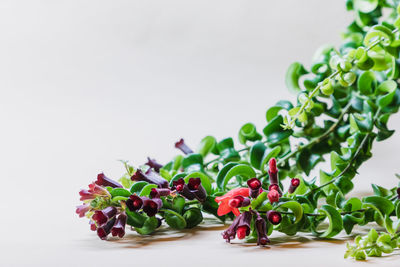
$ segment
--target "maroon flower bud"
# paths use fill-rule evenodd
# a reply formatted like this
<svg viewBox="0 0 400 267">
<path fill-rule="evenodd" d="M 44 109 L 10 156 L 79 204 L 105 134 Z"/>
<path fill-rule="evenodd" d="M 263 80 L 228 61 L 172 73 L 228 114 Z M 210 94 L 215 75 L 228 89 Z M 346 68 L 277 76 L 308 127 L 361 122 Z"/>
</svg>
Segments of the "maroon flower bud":
<svg viewBox="0 0 400 267">
<path fill-rule="evenodd" d="M 269 191 L 267 196 L 271 204 L 275 202 L 278 202 L 279 200 L 279 192 L 276 190 L 272 190 L 270 191 Z"/>
<path fill-rule="evenodd" d="M 111 228 L 112 228 L 116 220 L 114 217 L 112 220 L 110 220 L 102 225 L 98 228 L 97 229 L 97 233 L 101 240 L 102 238 L 102 240 L 106 239 L 107 235 L 111 232 Z"/>
<path fill-rule="evenodd" d="M 82 204 L 84 205 L 77 206 L 76 213 L 79 214 L 79 217 L 84 217 L 87 211 L 88 212 L 90 208 L 90 206 L 86 204 Z"/>
<path fill-rule="evenodd" d="M 250 204 L 250 200 L 249 198 L 238 195 L 229 200 L 228 205 L 232 208 L 236 208 L 249 206 Z"/>
<path fill-rule="evenodd" d="M 150 198 L 160 198 L 162 196 L 166 196 L 170 195 L 170 189 L 166 188 L 152 188 L 150 194 Z"/>
<path fill-rule="evenodd" d="M 294 193 L 297 188 L 300 184 L 300 179 L 296 178 L 293 178 L 290 183 L 289 190 L 288 188 L 288 193 L 292 194 L 293 193 Z"/>
<path fill-rule="evenodd" d="M 227 241 L 225 242 L 230 242 L 230 240 L 235 238 L 236 234 L 237 226 L 241 219 L 242 214 L 240 214 L 240 215 L 236 217 L 230 227 L 222 233 L 223 238 Z"/>
<path fill-rule="evenodd" d="M 142 208 L 143 204 L 143 202 L 142 198 L 136 195 L 131 195 L 127 201 L 126 200 L 126 204 L 129 210 L 134 211 L 136 211 Z"/>
<path fill-rule="evenodd" d="M 110 206 L 102 210 L 98 210 L 94 212 L 96 213 L 92 216 L 92 219 L 96 221 L 98 225 L 102 225 L 112 218 L 116 215 L 117 211 L 116 207 Z"/>
<path fill-rule="evenodd" d="M 277 211 L 273 210 L 269 210 L 271 211 L 268 211 L 266 215 L 267 215 L 267 217 L 268 221 L 274 225 L 276 225 L 280 223 L 282 219 L 282 218 L 281 214 Z"/>
<path fill-rule="evenodd" d="M 268 172 L 269 176 L 270 184 L 278 184 L 278 170 L 276 166 L 276 160 L 275 158 L 271 158 L 269 162 L 269 168 Z"/>
<path fill-rule="evenodd" d="M 260 193 L 260 189 L 262 185 L 260 180 L 256 178 L 252 178 L 247 181 L 247 184 L 249 188 L 249 194 L 252 198 L 256 198 L 259 194 Z"/>
<path fill-rule="evenodd" d="M 181 194 L 184 197 L 189 200 L 192 200 L 196 198 L 195 194 L 189 189 L 188 185 L 186 185 L 182 177 L 176 181 L 173 181 L 173 184 L 177 192 Z"/>
<path fill-rule="evenodd" d="M 90 220 L 89 222 L 91 231 L 96 231 L 97 229 L 97 227 L 94 221 Z"/>
<path fill-rule="evenodd" d="M 99 175 L 98 173 L 96 184 L 102 186 L 109 186 L 115 188 L 122 188 L 123 186 L 117 182 L 105 176 L 104 173 L 100 173 Z"/>
<path fill-rule="evenodd" d="M 151 169 L 149 169 L 144 173 L 139 169 L 135 172 L 136 173 L 132 175 L 131 180 L 136 181 L 145 181 L 154 184 L 158 185 L 158 187 L 163 188 L 168 188 L 168 181 L 163 178 L 157 173 Z"/>
<path fill-rule="evenodd" d="M 145 162 L 145 165 L 149 166 L 149 167 L 154 169 L 158 174 L 159 172 L 159 170 L 164 166 L 160 164 L 154 159 L 152 159 L 148 157 L 147 160 L 148 160 L 146 164 Z"/>
<path fill-rule="evenodd" d="M 278 191 L 280 197 L 282 196 L 282 192 L 278 184 L 273 184 L 269 186 L 269 191 L 275 190 Z"/>
<path fill-rule="evenodd" d="M 118 217 L 114 225 L 111 230 L 112 236 L 117 236 L 121 238 L 125 235 L 125 227 L 127 219 L 127 217 L 125 213 L 121 213 Z"/>
<path fill-rule="evenodd" d="M 80 199 L 81 201 L 86 200 L 91 200 L 95 198 L 96 196 L 95 194 L 87 190 L 84 190 L 84 189 L 80 191 L 79 194 L 81 196 Z"/>
<path fill-rule="evenodd" d="M 190 178 L 187 186 L 191 193 L 193 193 L 196 198 L 197 199 L 201 202 L 205 201 L 207 194 L 204 188 L 201 184 L 201 179 L 199 178 Z"/>
<path fill-rule="evenodd" d="M 270 242 L 270 241 L 267 236 L 266 229 L 266 223 L 264 219 L 258 214 L 257 213 L 257 217 L 255 221 L 255 226 L 257 233 L 258 237 L 257 241 L 257 245 L 263 245 L 263 246 Z"/>
<path fill-rule="evenodd" d="M 142 198 L 144 199 L 143 204 L 143 211 L 150 217 L 155 216 L 159 210 L 162 206 L 162 200 L 158 198 L 151 199 L 147 198 Z"/>
<path fill-rule="evenodd" d="M 179 149 L 185 154 L 190 154 L 194 152 L 185 144 L 184 139 L 180 139 L 179 141 L 175 143 L 175 147 Z"/>
<path fill-rule="evenodd" d="M 242 239 L 246 237 L 246 236 L 250 234 L 250 225 L 252 218 L 252 214 L 250 211 L 246 211 L 241 214 L 242 215 L 240 220 L 237 226 L 237 230 L 236 230 L 238 238 L 238 239 Z"/>
<path fill-rule="evenodd" d="M 93 183 L 88 185 L 89 189 L 89 192 L 91 192 L 96 195 L 109 195 L 108 191 L 103 187 L 98 185 L 94 182 Z"/>
</svg>

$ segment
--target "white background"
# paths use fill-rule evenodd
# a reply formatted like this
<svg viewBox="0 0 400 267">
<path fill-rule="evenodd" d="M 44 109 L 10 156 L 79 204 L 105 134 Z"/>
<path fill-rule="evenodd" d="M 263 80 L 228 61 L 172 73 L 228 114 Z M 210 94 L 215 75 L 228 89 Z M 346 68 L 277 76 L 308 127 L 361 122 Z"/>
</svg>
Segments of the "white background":
<svg viewBox="0 0 400 267">
<path fill-rule="evenodd" d="M 140 263 L 149 266 L 199 264 L 239 265 L 253 262 L 269 264 L 292 265 L 303 256 L 309 266 L 333 266 L 352 264 L 351 260 L 342 260 L 345 247 L 343 241 L 310 241 L 311 237 L 277 238 L 270 249 L 262 249 L 249 245 L 226 245 L 219 234 L 224 227 L 217 226 L 173 234 L 172 239 L 161 233 L 159 237 L 139 239 L 133 234 L 120 243 L 100 241 L 88 228 L 87 221 L 74 213 L 79 201 L 78 191 L 95 179 L 97 173 L 102 171 L 115 179 L 124 172 L 117 159 L 126 159 L 137 165 L 144 163 L 146 156 L 152 156 L 164 163 L 176 154 L 172 144 L 182 136 L 193 148 L 205 134 L 220 137 L 235 136 L 243 123 L 251 121 L 263 129 L 266 109 L 280 99 L 295 99 L 284 87 L 284 76 L 287 66 L 295 60 L 310 65 L 312 54 L 322 44 L 340 42 L 340 33 L 351 20 L 351 13 L 346 13 L 344 1 L 317 0 L 253 1 L 107 1 L 103 0 L 35 1 L 1 0 L 0 5 L 0 170 L 1 179 L 0 266 L 109 266 L 136 266 Z M 390 140 L 375 144 L 373 158 L 363 165 L 355 182 L 357 191 L 370 190 L 370 182 L 393 187 L 397 182 L 393 174 L 400 171 L 398 156 L 400 138 L 397 132 Z M 397 114 L 390 123 L 391 128 L 399 128 L 400 120 Z M 398 255 L 382 260 L 395 266 Z"/>
</svg>

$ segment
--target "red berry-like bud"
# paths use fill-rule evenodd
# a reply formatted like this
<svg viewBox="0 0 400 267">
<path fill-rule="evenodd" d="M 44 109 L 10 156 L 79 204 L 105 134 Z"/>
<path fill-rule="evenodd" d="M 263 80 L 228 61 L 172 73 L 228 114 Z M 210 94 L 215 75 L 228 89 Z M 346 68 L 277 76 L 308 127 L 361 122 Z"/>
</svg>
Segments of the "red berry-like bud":
<svg viewBox="0 0 400 267">
<path fill-rule="evenodd" d="M 276 190 L 272 190 L 268 192 L 268 196 L 267 194 L 269 200 L 271 204 L 275 202 L 278 202 L 279 200 L 279 192 Z"/>
<path fill-rule="evenodd" d="M 280 189 L 278 184 L 271 184 L 269 187 L 269 191 L 275 190 L 279 192 Z"/>
<path fill-rule="evenodd" d="M 259 195 L 262 184 L 260 180 L 256 178 L 252 178 L 247 181 L 247 184 L 249 188 L 249 194 L 252 198 L 256 198 Z"/>
<path fill-rule="evenodd" d="M 238 195 L 229 200 L 228 205 L 232 208 L 236 208 L 249 206 L 250 204 L 250 200 L 249 198 Z"/>
<path fill-rule="evenodd" d="M 89 222 L 91 231 L 96 231 L 97 229 L 97 227 L 94 221 L 90 220 Z"/>
<path fill-rule="evenodd" d="M 274 225 L 276 225 L 280 223 L 282 219 L 281 214 L 278 212 L 273 210 L 269 210 L 271 211 L 268 211 L 266 215 L 267 215 L 267 217 L 268 221 L 269 221 Z"/>
<path fill-rule="evenodd" d="M 291 181 L 290 186 L 288 190 L 288 193 L 292 194 L 293 193 L 294 193 L 297 188 L 300 184 L 300 179 L 296 178 L 293 178 Z"/>
<path fill-rule="evenodd" d="M 134 211 L 136 211 L 143 207 L 143 202 L 142 198 L 136 195 L 131 195 L 127 201 L 126 200 L 126 204 L 129 210 Z"/>
<path fill-rule="evenodd" d="M 277 163 L 275 158 L 271 158 L 269 162 L 269 171 L 272 173 L 277 173 L 278 170 L 276 164 Z"/>
<path fill-rule="evenodd" d="M 179 192 L 181 192 L 183 189 L 184 187 L 185 186 L 180 184 L 176 186 L 176 190 Z"/>
<path fill-rule="evenodd" d="M 193 153 L 193 150 L 191 149 L 185 144 L 184 139 L 180 139 L 179 141 L 175 143 L 175 147 L 179 149 L 185 154 L 189 154 Z"/>
<path fill-rule="evenodd" d="M 248 233 L 248 227 L 246 226 L 239 226 L 237 229 L 237 235 L 238 239 L 244 239 L 246 236 L 247 231 Z"/>
</svg>

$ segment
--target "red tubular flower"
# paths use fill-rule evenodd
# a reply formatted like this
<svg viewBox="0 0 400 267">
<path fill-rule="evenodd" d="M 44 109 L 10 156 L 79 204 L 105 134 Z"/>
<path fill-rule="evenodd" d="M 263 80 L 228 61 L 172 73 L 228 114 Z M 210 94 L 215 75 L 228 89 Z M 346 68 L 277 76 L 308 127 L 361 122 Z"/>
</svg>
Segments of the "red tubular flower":
<svg viewBox="0 0 400 267">
<path fill-rule="evenodd" d="M 201 179 L 199 178 L 190 178 L 187 186 L 191 193 L 192 193 L 195 195 L 196 199 L 200 201 L 200 202 L 204 202 L 207 196 L 207 194 L 204 188 L 201 183 Z"/>
<path fill-rule="evenodd" d="M 236 196 L 231 199 L 230 199 L 228 203 L 231 208 L 236 208 L 249 206 L 250 204 L 250 200 L 249 198 L 238 195 L 239 196 Z"/>
<path fill-rule="evenodd" d="M 158 198 L 151 199 L 147 198 L 144 197 L 143 206 L 143 211 L 150 217 L 155 216 L 159 210 L 162 206 L 162 200 Z"/>
<path fill-rule="evenodd" d="M 230 240 L 235 238 L 236 236 L 236 232 L 237 226 L 240 220 L 242 215 L 240 213 L 240 215 L 236 217 L 230 227 L 222 233 L 223 238 L 227 241 L 225 242 L 230 242 Z"/>
<path fill-rule="evenodd" d="M 236 232 L 237 234 L 238 239 L 243 239 L 248 235 L 250 234 L 250 225 L 252 218 L 252 214 L 250 211 L 247 211 L 243 212 L 240 220 L 238 223 Z"/>
<path fill-rule="evenodd" d="M 122 188 L 123 186 L 117 182 L 105 176 L 104 173 L 100 173 L 99 175 L 98 173 L 96 184 L 102 186 L 109 186 L 115 188 Z"/>
<path fill-rule="evenodd" d="M 90 226 L 90 228 L 92 231 L 96 231 L 97 229 L 97 227 L 94 221 L 90 220 L 89 222 Z"/>
<path fill-rule="evenodd" d="M 164 166 L 160 164 L 154 159 L 149 158 L 151 157 L 147 157 L 148 162 L 144 164 L 148 166 L 149 166 L 149 167 L 154 169 L 158 174 L 159 172 L 159 170 Z"/>
<path fill-rule="evenodd" d="M 189 200 L 192 200 L 196 198 L 195 194 L 189 189 L 188 185 L 186 185 L 184 180 L 185 179 L 181 178 L 173 182 L 173 186 L 176 190 L 179 193 L 184 197 Z"/>
<path fill-rule="evenodd" d="M 266 215 L 269 222 L 270 222 L 274 225 L 276 225 L 280 223 L 282 219 L 282 218 L 281 214 L 277 211 L 273 210 L 269 210 L 271 211 L 268 211 Z"/>
<path fill-rule="evenodd" d="M 179 149 L 185 154 L 189 154 L 193 153 L 193 150 L 192 150 L 185 144 L 184 139 L 180 139 L 179 141 L 175 143 L 175 147 Z"/>
<path fill-rule="evenodd" d="M 97 233 L 100 238 L 100 239 L 104 240 L 110 232 L 116 220 L 117 219 L 113 218 L 99 227 L 97 229 Z"/>
<path fill-rule="evenodd" d="M 247 188 L 235 188 L 226 193 L 224 196 L 216 197 L 215 200 L 218 204 L 219 202 L 219 207 L 217 211 L 218 216 L 222 216 L 229 213 L 229 212 L 233 212 L 236 216 L 240 216 L 240 212 L 237 208 L 233 208 L 229 206 L 229 201 L 233 198 L 237 196 L 249 197 L 249 189 Z"/>
<path fill-rule="evenodd" d="M 117 211 L 116 207 L 110 206 L 102 210 L 98 210 L 94 212 L 96 213 L 92 216 L 93 221 L 94 219 L 98 225 L 102 225 L 111 219 L 116 215 Z"/>
<path fill-rule="evenodd" d="M 168 182 L 168 181 L 163 178 L 157 173 L 151 169 L 149 169 L 144 173 L 139 169 L 132 175 L 131 180 L 134 181 L 145 181 L 154 184 L 158 185 L 158 187 L 163 188 L 168 188 L 169 183 Z"/>
<path fill-rule="evenodd" d="M 278 184 L 278 170 L 276 164 L 276 160 L 275 158 L 271 158 L 269 162 L 269 168 L 268 172 L 269 176 L 270 184 Z"/>
<path fill-rule="evenodd" d="M 131 195 L 127 201 L 126 200 L 126 204 L 129 210 L 134 211 L 136 211 L 142 208 L 143 204 L 143 202 L 142 198 L 136 195 Z"/>
<path fill-rule="evenodd" d="M 258 214 L 257 213 L 257 217 L 255 221 L 255 226 L 257 233 L 258 237 L 257 241 L 257 245 L 263 245 L 263 246 L 270 242 L 270 241 L 267 236 L 266 229 L 266 223 L 264 219 Z"/>
<path fill-rule="evenodd" d="M 170 195 L 170 189 L 166 188 L 152 188 L 150 194 L 150 198 L 160 198 L 162 196 L 166 196 Z"/>
<path fill-rule="evenodd" d="M 89 191 L 96 195 L 109 195 L 108 191 L 103 187 L 98 185 L 94 182 L 93 183 L 88 185 L 89 189 Z"/>
<path fill-rule="evenodd" d="M 278 184 L 273 184 L 269 186 L 269 191 L 275 190 L 278 191 L 280 197 L 281 195 L 282 197 L 282 192 Z"/>
<path fill-rule="evenodd" d="M 114 225 L 111 230 L 112 236 L 117 236 L 121 238 L 125 235 L 125 227 L 127 219 L 127 217 L 125 213 L 121 213 L 118 217 Z"/>
<path fill-rule="evenodd" d="M 90 206 L 86 204 L 82 204 L 84 205 L 77 206 L 76 213 L 79 214 L 79 217 L 84 217 L 87 211 L 88 212 L 90 208 Z"/>
<path fill-rule="evenodd" d="M 272 190 L 270 191 L 269 191 L 267 196 L 271 204 L 275 202 L 278 202 L 279 200 L 279 192 L 276 190 Z"/>
<path fill-rule="evenodd" d="M 290 193 L 291 194 L 295 192 L 295 191 L 300 184 L 300 179 L 297 178 L 293 178 L 290 183 L 290 188 L 289 186 L 288 193 Z"/>
<path fill-rule="evenodd" d="M 247 181 L 248 188 L 249 186 L 250 195 L 252 198 L 256 198 L 259 195 L 262 184 L 260 180 L 256 178 L 252 178 Z"/>
<path fill-rule="evenodd" d="M 88 190 L 82 189 L 79 193 L 80 197 L 81 195 L 80 200 L 82 201 L 87 200 L 91 200 L 96 198 L 96 195 Z"/>
</svg>

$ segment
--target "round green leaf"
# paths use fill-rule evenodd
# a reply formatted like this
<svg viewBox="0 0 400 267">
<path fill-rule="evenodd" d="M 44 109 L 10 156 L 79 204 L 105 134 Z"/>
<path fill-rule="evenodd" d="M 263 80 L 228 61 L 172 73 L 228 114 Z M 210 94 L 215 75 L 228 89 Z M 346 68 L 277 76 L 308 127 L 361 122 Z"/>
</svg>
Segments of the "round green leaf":
<svg viewBox="0 0 400 267">
<path fill-rule="evenodd" d="M 208 194 L 210 194 L 212 190 L 212 186 L 210 180 L 211 178 L 204 174 L 205 173 L 199 172 L 193 172 L 189 174 L 184 178 L 184 179 L 186 183 L 188 182 L 190 178 L 200 178 L 201 182 L 202 185 Z"/>
<path fill-rule="evenodd" d="M 293 212 L 296 219 L 295 219 L 294 223 L 295 223 L 299 222 L 302 218 L 303 214 L 303 208 L 299 202 L 295 201 L 290 201 L 282 203 L 281 203 L 276 207 L 277 209 L 281 208 L 285 208 L 289 209 Z"/>
<path fill-rule="evenodd" d="M 321 232 L 317 232 L 317 230 L 313 229 L 314 231 L 319 237 L 324 238 L 330 238 L 340 233 L 343 228 L 343 221 L 341 216 L 339 212 L 333 207 L 329 205 L 323 205 L 318 211 L 319 213 L 324 214 L 326 215 L 329 221 L 329 225 L 327 229 L 325 231 Z"/>
<path fill-rule="evenodd" d="M 181 215 L 174 211 L 167 209 L 161 209 L 160 211 L 164 212 L 165 213 L 164 215 L 166 223 L 171 227 L 171 228 L 180 230 L 185 228 L 186 226 L 186 220 Z"/>
</svg>

